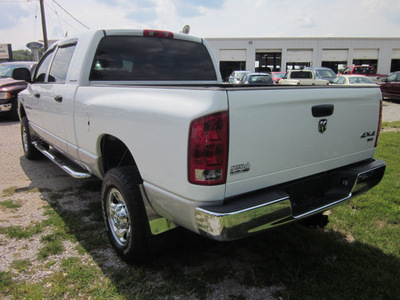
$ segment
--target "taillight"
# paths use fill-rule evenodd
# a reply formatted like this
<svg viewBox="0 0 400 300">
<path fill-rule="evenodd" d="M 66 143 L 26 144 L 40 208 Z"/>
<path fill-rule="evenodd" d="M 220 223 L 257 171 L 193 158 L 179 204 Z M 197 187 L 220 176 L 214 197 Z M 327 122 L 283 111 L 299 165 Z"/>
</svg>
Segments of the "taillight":
<svg viewBox="0 0 400 300">
<path fill-rule="evenodd" d="M 381 126 L 382 118 L 382 100 L 380 100 L 380 101 L 379 118 L 377 131 L 376 136 L 375 143 L 374 147 L 377 147 L 379 135 L 380 135 Z"/>
<path fill-rule="evenodd" d="M 173 33 L 168 31 L 154 30 L 145 29 L 143 32 L 143 36 L 148 37 L 168 38 L 172 38 L 171 39 L 175 36 L 174 35 Z"/>
<path fill-rule="evenodd" d="M 190 183 L 204 185 L 211 185 L 222 184 L 226 182 L 227 165 L 228 155 L 228 138 L 229 134 L 228 123 L 228 112 L 221 112 L 199 118 L 191 122 L 189 134 L 188 159 L 188 178 Z"/>
</svg>

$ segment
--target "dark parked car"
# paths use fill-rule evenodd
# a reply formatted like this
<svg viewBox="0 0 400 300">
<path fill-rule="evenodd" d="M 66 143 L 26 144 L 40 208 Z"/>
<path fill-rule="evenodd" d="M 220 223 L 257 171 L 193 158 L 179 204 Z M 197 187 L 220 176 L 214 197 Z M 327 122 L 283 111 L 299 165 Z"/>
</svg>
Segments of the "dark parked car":
<svg viewBox="0 0 400 300">
<path fill-rule="evenodd" d="M 400 71 L 392 73 L 386 78 L 382 79 L 382 83 L 380 84 L 380 88 L 382 92 L 382 96 L 385 98 L 400 100 Z"/>
<path fill-rule="evenodd" d="M 267 73 L 247 73 L 243 78 L 241 82 L 241 84 L 252 85 L 273 85 L 274 83 L 271 75 Z"/>
<path fill-rule="evenodd" d="M 18 68 L 23 68 L 28 70 L 32 73 L 36 65 L 36 62 L 8 62 L 0 64 L 0 115 L 6 115 L 9 119 L 14 120 L 18 120 L 18 103 L 17 96 L 19 92 L 23 90 L 27 87 L 27 82 L 20 80 L 15 80 L 11 78 L 14 70 Z"/>
</svg>

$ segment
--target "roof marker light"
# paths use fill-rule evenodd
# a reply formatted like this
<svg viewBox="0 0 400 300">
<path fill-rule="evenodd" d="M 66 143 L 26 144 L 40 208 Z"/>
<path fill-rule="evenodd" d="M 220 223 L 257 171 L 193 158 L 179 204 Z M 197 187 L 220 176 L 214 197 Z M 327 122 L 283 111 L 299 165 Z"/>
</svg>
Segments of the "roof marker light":
<svg viewBox="0 0 400 300">
<path fill-rule="evenodd" d="M 171 32 L 167 31 L 155 30 L 154 30 L 147 29 L 143 30 L 143 36 L 148 37 L 168 38 L 171 38 L 171 40 L 174 36 L 175 35 Z"/>
</svg>

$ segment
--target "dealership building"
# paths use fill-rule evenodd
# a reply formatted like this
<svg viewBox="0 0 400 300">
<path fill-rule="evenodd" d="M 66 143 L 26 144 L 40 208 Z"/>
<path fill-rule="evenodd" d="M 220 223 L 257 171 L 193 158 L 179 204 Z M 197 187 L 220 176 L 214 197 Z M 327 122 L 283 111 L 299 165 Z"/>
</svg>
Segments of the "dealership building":
<svg viewBox="0 0 400 300">
<path fill-rule="evenodd" d="M 221 73 L 224 81 L 233 70 L 266 71 L 285 71 L 289 69 L 298 69 L 306 66 L 317 67 L 328 67 L 337 72 L 351 65 L 374 65 L 380 75 L 400 70 L 400 38 L 348 38 L 326 37 L 256 38 L 248 38 L 206 38 L 207 41 L 220 64 Z"/>
</svg>

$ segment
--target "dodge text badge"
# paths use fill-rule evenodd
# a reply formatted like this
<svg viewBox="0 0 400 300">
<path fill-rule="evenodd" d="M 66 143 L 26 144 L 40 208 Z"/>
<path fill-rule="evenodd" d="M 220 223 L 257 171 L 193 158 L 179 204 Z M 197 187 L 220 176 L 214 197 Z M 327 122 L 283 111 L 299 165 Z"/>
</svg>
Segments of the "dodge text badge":
<svg viewBox="0 0 400 300">
<path fill-rule="evenodd" d="M 318 127 L 318 131 L 322 134 L 326 131 L 327 127 L 327 119 L 321 119 L 320 121 L 319 119 Z"/>
</svg>

